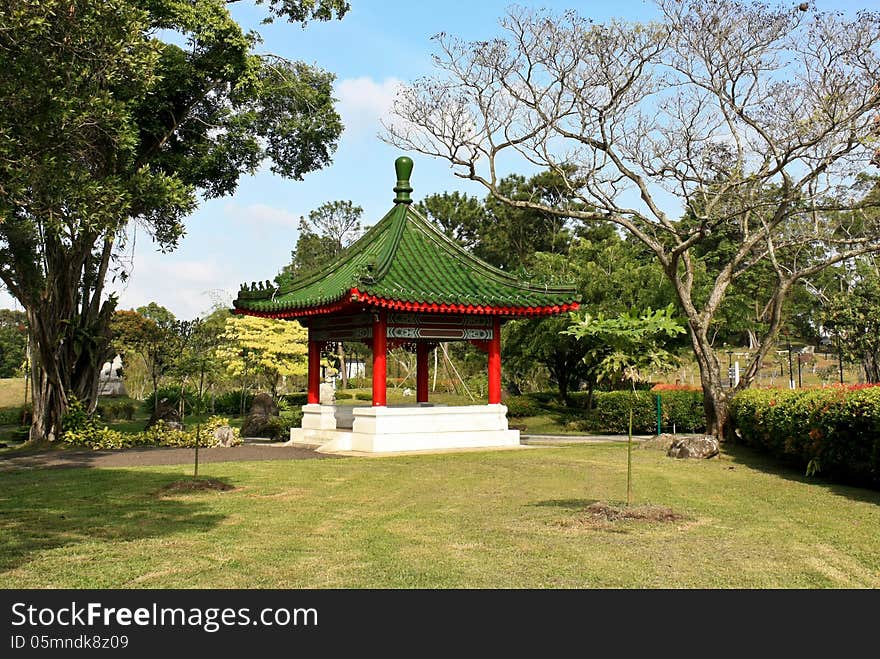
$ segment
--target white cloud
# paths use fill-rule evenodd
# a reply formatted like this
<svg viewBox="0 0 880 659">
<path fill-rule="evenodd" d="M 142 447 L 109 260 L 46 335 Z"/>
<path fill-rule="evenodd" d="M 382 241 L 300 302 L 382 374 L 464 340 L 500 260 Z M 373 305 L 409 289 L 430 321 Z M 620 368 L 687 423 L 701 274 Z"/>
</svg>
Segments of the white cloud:
<svg viewBox="0 0 880 659">
<path fill-rule="evenodd" d="M 373 138 L 381 129 L 380 119 L 390 119 L 392 105 L 402 81 L 392 77 L 378 83 L 370 77 L 361 77 L 341 80 L 336 87 L 335 94 L 340 99 L 337 107 L 345 127 L 345 138 L 352 139 L 366 137 Z"/>
<path fill-rule="evenodd" d="M 262 204 L 253 204 L 246 206 L 240 206 L 233 203 L 224 205 L 224 213 L 229 217 L 237 221 L 250 224 L 277 225 L 293 227 L 298 227 L 298 216 L 286 210 Z"/>
<path fill-rule="evenodd" d="M 238 273 L 227 268 L 222 268 L 215 258 L 200 260 L 176 260 L 174 255 L 141 254 L 135 262 L 133 271 L 127 283 L 116 288 L 119 298 L 119 309 L 137 308 L 154 301 L 170 310 L 180 319 L 193 319 L 209 310 L 218 296 L 239 288 Z"/>
</svg>

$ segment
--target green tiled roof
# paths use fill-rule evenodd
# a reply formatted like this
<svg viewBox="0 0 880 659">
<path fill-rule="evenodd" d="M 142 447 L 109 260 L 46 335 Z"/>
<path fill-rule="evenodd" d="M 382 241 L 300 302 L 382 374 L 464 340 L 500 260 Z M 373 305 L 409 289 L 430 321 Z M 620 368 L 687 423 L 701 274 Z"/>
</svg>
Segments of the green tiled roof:
<svg viewBox="0 0 880 659">
<path fill-rule="evenodd" d="M 352 291 L 360 295 L 352 301 L 377 298 L 385 302 L 426 305 L 461 305 L 486 308 L 544 308 L 547 314 L 553 306 L 569 308 L 579 299 L 574 288 L 554 288 L 529 284 L 476 258 L 443 233 L 410 206 L 408 171 L 401 172 L 399 159 L 396 204 L 388 214 L 334 261 L 279 288 L 268 284 L 251 288 L 243 287 L 233 305 L 242 313 L 254 312 L 258 314 L 296 316 L 298 312 L 352 300 Z"/>
</svg>

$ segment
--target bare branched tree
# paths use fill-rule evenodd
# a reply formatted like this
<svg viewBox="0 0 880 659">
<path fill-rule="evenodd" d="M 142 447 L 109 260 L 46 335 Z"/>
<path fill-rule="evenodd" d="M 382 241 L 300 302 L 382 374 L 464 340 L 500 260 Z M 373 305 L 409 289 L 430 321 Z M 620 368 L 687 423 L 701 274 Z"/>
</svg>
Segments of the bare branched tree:
<svg viewBox="0 0 880 659">
<path fill-rule="evenodd" d="M 779 8 L 725 0 L 657 0 L 662 20 L 650 23 L 608 22 L 600 25 L 571 11 L 561 15 L 515 7 L 502 20 L 503 38 L 473 43 L 438 34 L 437 77 L 417 81 L 403 90 L 394 109 L 399 117 L 385 126 L 384 139 L 397 146 L 449 160 L 458 176 L 480 182 L 493 196 L 510 205 L 591 221 L 611 221 L 651 249 L 674 287 L 699 365 L 709 428 L 722 437 L 730 397 L 712 341 L 712 324 L 719 307 L 742 275 L 759 265 L 772 273 L 761 307 L 763 323 L 756 352 L 738 386 L 748 388 L 777 337 L 787 296 L 797 282 L 833 264 L 880 249 L 876 191 L 857 185 L 871 166 L 878 134 L 880 14 L 863 10 L 853 17 L 792 6 Z M 517 162 L 558 172 L 569 187 L 571 203 L 550 207 L 537 201 L 507 199 L 499 189 L 500 169 Z M 728 249 L 717 248 L 722 236 Z"/>
</svg>

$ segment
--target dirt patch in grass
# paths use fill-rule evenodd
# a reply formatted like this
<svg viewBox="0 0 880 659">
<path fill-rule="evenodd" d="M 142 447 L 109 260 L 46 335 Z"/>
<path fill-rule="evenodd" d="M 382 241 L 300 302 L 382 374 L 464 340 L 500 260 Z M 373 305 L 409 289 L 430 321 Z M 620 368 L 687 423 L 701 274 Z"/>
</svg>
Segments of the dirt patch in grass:
<svg viewBox="0 0 880 659">
<path fill-rule="evenodd" d="M 227 491 L 234 490 L 235 487 L 223 481 L 212 478 L 189 478 L 172 482 L 160 489 L 158 493 L 161 496 L 166 494 L 211 491 Z"/>
<path fill-rule="evenodd" d="M 618 503 L 594 502 L 585 508 L 581 509 L 574 518 L 562 522 L 561 526 L 568 527 L 607 530 L 615 530 L 616 523 L 621 522 L 634 521 L 660 523 L 679 522 L 689 518 L 667 507 L 649 504 L 635 505 L 629 505 Z"/>
</svg>

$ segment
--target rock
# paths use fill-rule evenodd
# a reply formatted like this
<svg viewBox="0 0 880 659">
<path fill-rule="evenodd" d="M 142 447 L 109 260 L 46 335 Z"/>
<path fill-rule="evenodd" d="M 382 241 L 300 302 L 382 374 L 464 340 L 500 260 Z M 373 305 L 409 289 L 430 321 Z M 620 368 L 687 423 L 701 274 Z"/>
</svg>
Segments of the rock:
<svg viewBox="0 0 880 659">
<path fill-rule="evenodd" d="M 235 442 L 235 437 L 233 429 L 229 426 L 219 426 L 213 430 L 213 446 L 228 448 L 233 446 Z"/>
<path fill-rule="evenodd" d="M 253 400 L 250 411 L 244 421 L 241 430 L 242 437 L 264 437 L 269 430 L 270 423 L 270 419 L 278 416 L 279 411 L 277 406 L 271 396 L 265 393 L 259 393 Z"/>
<path fill-rule="evenodd" d="M 664 434 L 656 435 L 646 440 L 639 445 L 640 448 L 657 449 L 665 451 L 669 450 L 674 441 L 678 440 L 678 436 L 668 433 L 662 433 Z"/>
<path fill-rule="evenodd" d="M 667 456 L 675 458 L 710 458 L 719 454 L 719 444 L 717 439 L 709 434 L 704 436 L 690 437 L 681 437 L 674 440 L 667 452 Z"/>
<path fill-rule="evenodd" d="M 151 415 L 146 425 L 147 430 L 161 420 L 169 427 L 179 429 L 183 428 L 176 404 L 170 403 L 166 397 L 160 400 L 158 405 Z"/>
<path fill-rule="evenodd" d="M 259 393 L 254 398 L 248 415 L 263 416 L 277 416 L 279 410 L 273 398 L 267 393 Z"/>
</svg>

